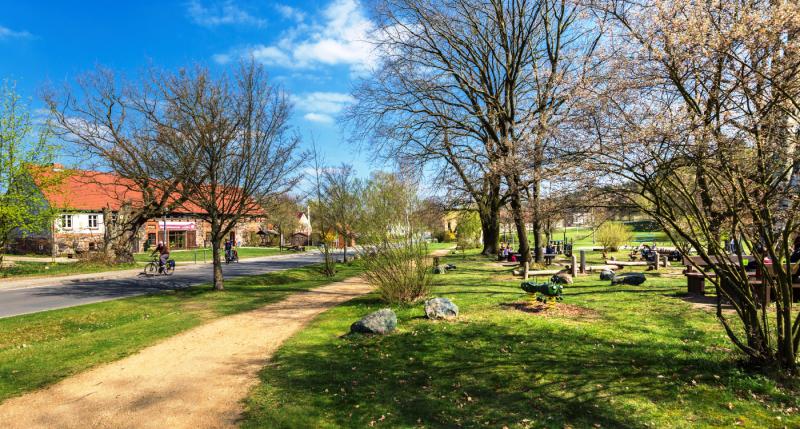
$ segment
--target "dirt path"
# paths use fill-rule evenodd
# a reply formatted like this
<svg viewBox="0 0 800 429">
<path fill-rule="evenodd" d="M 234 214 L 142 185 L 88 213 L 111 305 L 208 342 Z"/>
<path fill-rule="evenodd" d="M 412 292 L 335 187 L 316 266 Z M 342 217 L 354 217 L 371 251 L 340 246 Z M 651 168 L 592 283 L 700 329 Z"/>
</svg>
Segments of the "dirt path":
<svg viewBox="0 0 800 429">
<path fill-rule="evenodd" d="M 214 428 L 234 426 L 242 410 L 240 402 L 257 381 L 257 373 L 282 342 L 301 329 L 318 314 L 335 305 L 370 291 L 370 287 L 357 278 L 294 294 L 283 301 L 253 311 L 219 319 L 168 339 L 122 360 L 76 375 L 48 388 L 11 399 L 0 405 L 0 421 L 3 428 Z"/>
</svg>

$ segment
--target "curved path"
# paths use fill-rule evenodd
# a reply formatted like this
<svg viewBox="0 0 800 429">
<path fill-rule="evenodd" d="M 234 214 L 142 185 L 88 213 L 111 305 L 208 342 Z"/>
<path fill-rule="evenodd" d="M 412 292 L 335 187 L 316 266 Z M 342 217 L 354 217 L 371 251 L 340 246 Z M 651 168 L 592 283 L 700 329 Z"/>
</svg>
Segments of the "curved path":
<svg viewBox="0 0 800 429">
<path fill-rule="evenodd" d="M 257 373 L 283 341 L 298 331 L 318 314 L 335 305 L 370 291 L 369 285 L 357 278 L 294 294 L 280 302 L 268 305 L 257 310 L 216 320 L 165 340 L 134 355 L 66 379 L 48 388 L 8 400 L 0 405 L 0 420 L 3 428 L 217 428 L 235 426 L 242 410 L 241 401 L 258 381 Z"/>
</svg>

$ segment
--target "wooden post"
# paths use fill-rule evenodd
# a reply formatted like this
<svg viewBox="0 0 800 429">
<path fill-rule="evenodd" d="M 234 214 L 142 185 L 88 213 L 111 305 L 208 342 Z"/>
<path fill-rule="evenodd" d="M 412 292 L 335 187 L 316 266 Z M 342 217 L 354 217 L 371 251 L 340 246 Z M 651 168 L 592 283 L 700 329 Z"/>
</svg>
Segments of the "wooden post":
<svg viewBox="0 0 800 429">
<path fill-rule="evenodd" d="M 523 271 L 523 279 L 526 280 L 528 279 L 529 263 L 527 260 L 525 263 L 524 261 Z"/>
<path fill-rule="evenodd" d="M 580 250 L 580 273 L 585 275 L 586 271 L 586 254 L 585 250 Z"/>
<path fill-rule="evenodd" d="M 574 253 L 571 256 L 571 274 L 573 278 L 577 276 L 578 270 L 577 261 L 577 257 Z"/>
</svg>

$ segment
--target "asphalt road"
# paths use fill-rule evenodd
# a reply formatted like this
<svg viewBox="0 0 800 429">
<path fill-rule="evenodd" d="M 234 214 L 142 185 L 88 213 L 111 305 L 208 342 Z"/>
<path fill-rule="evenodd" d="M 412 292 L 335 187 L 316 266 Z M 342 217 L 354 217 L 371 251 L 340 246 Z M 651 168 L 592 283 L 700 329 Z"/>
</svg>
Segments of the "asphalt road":
<svg viewBox="0 0 800 429">
<path fill-rule="evenodd" d="M 54 278 L 51 285 L 47 285 L 6 290 L 0 287 L 0 318 L 74 306 L 182 288 L 212 282 L 212 264 L 181 266 L 179 263 L 173 276 L 160 276 L 148 277 L 137 275 L 121 278 L 77 280 L 65 283 L 63 279 Z M 223 266 L 223 271 L 225 278 L 254 275 L 294 268 L 320 262 L 322 257 L 318 252 L 293 255 L 289 257 L 269 257 L 244 260 Z"/>
</svg>

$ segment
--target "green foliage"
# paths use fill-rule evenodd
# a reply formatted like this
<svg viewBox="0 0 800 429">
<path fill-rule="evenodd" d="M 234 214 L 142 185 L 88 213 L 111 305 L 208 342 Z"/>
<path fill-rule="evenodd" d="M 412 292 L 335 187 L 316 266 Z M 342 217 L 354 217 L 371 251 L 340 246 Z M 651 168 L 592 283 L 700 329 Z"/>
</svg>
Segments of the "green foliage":
<svg viewBox="0 0 800 429">
<path fill-rule="evenodd" d="M 481 234 L 482 231 L 480 218 L 478 213 L 473 211 L 462 211 L 457 218 L 456 235 L 458 246 L 465 249 L 478 247 Z"/>
<path fill-rule="evenodd" d="M 449 243 L 455 241 L 456 237 L 454 233 L 448 231 L 442 230 L 437 232 L 434 236 L 440 244 L 441 243 Z"/>
<path fill-rule="evenodd" d="M 363 244 L 383 243 L 406 236 L 412 232 L 409 217 L 414 198 L 413 189 L 399 177 L 395 174 L 383 172 L 374 172 L 366 184 L 363 191 L 363 209 L 361 221 L 359 225 L 359 241 Z"/>
<path fill-rule="evenodd" d="M 42 166 L 53 162 L 56 148 L 48 142 L 49 133 L 46 127 L 36 129 L 24 103 L 15 92 L 14 85 L 6 82 L 0 88 L 0 257 L 14 234 L 24 235 L 48 229 L 49 224 L 55 214 L 47 204 L 40 190 L 53 185 L 58 179 L 57 175 L 42 176 Z"/>
<path fill-rule="evenodd" d="M 423 243 L 411 243 L 405 242 L 398 244 L 390 244 L 379 246 L 372 251 L 367 253 L 364 259 L 365 279 L 371 284 L 375 286 L 382 300 L 391 304 L 415 302 L 428 295 L 430 291 L 432 278 L 431 267 L 427 246 Z"/>
<path fill-rule="evenodd" d="M 632 240 L 631 228 L 621 223 L 611 222 L 606 222 L 597 229 L 595 233 L 595 240 L 602 245 L 605 251 L 617 251 L 620 246 Z"/>
</svg>

